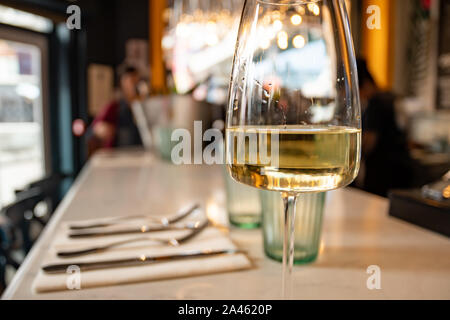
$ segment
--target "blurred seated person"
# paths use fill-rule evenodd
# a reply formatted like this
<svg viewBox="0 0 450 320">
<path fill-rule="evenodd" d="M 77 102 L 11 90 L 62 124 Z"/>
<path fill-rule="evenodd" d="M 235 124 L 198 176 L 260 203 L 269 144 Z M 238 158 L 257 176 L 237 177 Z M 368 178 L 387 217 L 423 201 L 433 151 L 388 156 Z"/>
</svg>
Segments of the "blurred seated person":
<svg viewBox="0 0 450 320">
<path fill-rule="evenodd" d="M 377 86 L 367 67 L 366 62 L 361 59 L 357 59 L 362 110 L 362 123 L 363 127 L 362 140 L 362 167 L 360 180 L 362 188 L 366 191 L 385 197 L 390 189 L 394 189 L 411 187 L 413 180 L 413 163 L 409 153 L 406 135 L 399 127 L 396 121 L 395 101 L 396 97 L 391 92 L 382 92 Z"/>
<path fill-rule="evenodd" d="M 141 146 L 142 142 L 139 131 L 134 118 L 131 107 L 133 102 L 139 98 L 138 89 L 138 85 L 140 81 L 140 76 L 136 68 L 132 67 L 127 67 L 120 76 L 120 89 L 119 98 L 105 106 L 98 114 L 95 118 L 90 129 L 89 146 L 89 154 L 92 155 L 96 150 L 104 148 L 111 148 L 131 146 Z"/>
</svg>

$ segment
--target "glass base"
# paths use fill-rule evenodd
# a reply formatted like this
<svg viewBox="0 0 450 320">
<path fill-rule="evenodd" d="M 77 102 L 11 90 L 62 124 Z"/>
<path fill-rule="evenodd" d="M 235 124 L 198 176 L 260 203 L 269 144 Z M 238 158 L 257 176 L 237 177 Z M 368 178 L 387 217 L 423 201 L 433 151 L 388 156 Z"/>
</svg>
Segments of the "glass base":
<svg viewBox="0 0 450 320">
<path fill-rule="evenodd" d="M 248 214 L 238 214 L 234 215 L 230 215 L 230 222 L 232 225 L 242 229 L 256 229 L 261 227 L 261 219 L 260 215 Z"/>
<path fill-rule="evenodd" d="M 298 254 L 294 256 L 294 265 L 302 265 L 311 263 L 315 262 L 318 256 L 318 252 L 315 252 L 317 253 L 303 255 L 302 257 L 298 257 Z M 264 251 L 265 251 L 266 256 L 273 260 L 277 261 L 281 263 L 282 263 L 282 251 L 279 252 L 279 255 L 275 255 L 274 253 L 269 251 L 265 249 Z"/>
</svg>

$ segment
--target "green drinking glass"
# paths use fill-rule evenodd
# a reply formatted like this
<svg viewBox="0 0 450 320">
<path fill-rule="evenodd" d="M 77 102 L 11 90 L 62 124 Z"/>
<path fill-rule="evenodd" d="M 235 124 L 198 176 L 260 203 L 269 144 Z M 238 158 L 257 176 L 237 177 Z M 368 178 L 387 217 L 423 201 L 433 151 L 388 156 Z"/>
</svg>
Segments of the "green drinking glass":
<svg viewBox="0 0 450 320">
<path fill-rule="evenodd" d="M 297 216 L 295 220 L 294 259 L 294 264 L 303 264 L 315 261 L 319 252 L 322 227 L 323 215 L 326 193 L 313 193 L 309 194 L 301 194 L 301 200 L 296 203 Z M 281 262 L 283 258 L 284 218 L 283 200 L 280 194 L 268 191 L 260 191 L 262 211 L 262 222 L 264 241 L 264 248 L 266 255 L 270 258 Z"/>
<path fill-rule="evenodd" d="M 153 130 L 153 134 L 155 142 L 155 147 L 157 152 L 161 158 L 166 161 L 171 162 L 171 155 L 173 147 L 178 143 L 171 140 L 172 133 L 174 130 L 172 127 L 168 126 L 157 125 Z"/>
<path fill-rule="evenodd" d="M 224 176 L 226 187 L 227 203 L 227 207 L 230 223 L 233 225 L 243 229 L 255 229 L 261 227 L 261 206 L 259 190 L 236 182 L 232 179 L 226 170 L 224 165 Z"/>
</svg>

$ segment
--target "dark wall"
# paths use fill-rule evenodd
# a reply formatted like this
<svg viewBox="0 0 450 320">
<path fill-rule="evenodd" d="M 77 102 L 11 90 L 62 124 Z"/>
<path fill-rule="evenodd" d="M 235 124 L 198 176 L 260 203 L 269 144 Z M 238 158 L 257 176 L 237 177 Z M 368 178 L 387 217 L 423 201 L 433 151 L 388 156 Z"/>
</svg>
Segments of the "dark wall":
<svg viewBox="0 0 450 320">
<path fill-rule="evenodd" d="M 116 66 L 123 62 L 125 55 L 125 44 L 128 39 L 133 38 L 148 39 L 149 35 L 149 22 L 148 18 L 149 8 L 148 6 L 149 0 L 80 0 L 76 1 L 62 0 L 0 0 L 0 4 L 10 5 L 17 8 L 46 16 L 58 22 L 64 22 L 67 17 L 66 10 L 69 5 L 74 4 L 80 6 L 83 20 L 82 28 L 86 35 L 86 55 L 87 63 L 94 63 L 105 64 Z"/>
<path fill-rule="evenodd" d="M 95 63 L 111 65 L 115 67 L 121 64 L 125 57 L 125 44 L 128 39 L 133 38 L 148 39 L 149 35 L 148 26 L 149 26 L 148 15 L 149 10 L 148 5 L 148 0 L 114 0 L 110 1 L 98 0 L 85 0 L 78 3 L 83 11 L 86 7 L 87 14 L 85 17 L 87 40 L 87 63 Z"/>
<path fill-rule="evenodd" d="M 133 0 L 131 6 L 129 0 L 116 0 L 116 16 L 120 18 L 117 21 L 117 33 L 116 46 L 117 62 L 120 63 L 125 59 L 125 44 L 128 39 L 133 38 L 149 39 L 149 21 L 148 14 L 149 16 L 148 0 Z"/>
<path fill-rule="evenodd" d="M 86 53 L 87 63 L 94 63 L 115 65 L 116 61 L 115 44 L 116 27 L 114 21 L 116 20 L 115 1 L 83 1 L 80 6 L 82 9 L 87 7 L 88 9 L 83 18 L 86 30 L 87 41 L 86 46 L 87 51 Z"/>
</svg>

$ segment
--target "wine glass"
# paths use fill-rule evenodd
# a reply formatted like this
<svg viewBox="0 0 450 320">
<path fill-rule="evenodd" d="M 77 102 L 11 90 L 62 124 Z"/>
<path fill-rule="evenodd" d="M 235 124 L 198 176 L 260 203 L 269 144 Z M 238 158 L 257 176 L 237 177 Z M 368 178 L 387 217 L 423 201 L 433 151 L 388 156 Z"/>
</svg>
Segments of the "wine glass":
<svg viewBox="0 0 450 320">
<path fill-rule="evenodd" d="M 241 19 L 232 72 L 227 113 L 226 148 L 227 170 L 236 181 L 261 189 L 281 192 L 284 202 L 284 238 L 282 294 L 285 299 L 292 296 L 291 274 L 293 265 L 295 208 L 297 200 L 302 193 L 324 192 L 344 187 L 350 184 L 357 175 L 360 163 L 361 129 L 361 116 L 356 62 L 347 13 L 344 0 L 320 0 L 316 1 L 288 0 L 246 0 Z"/>
</svg>

